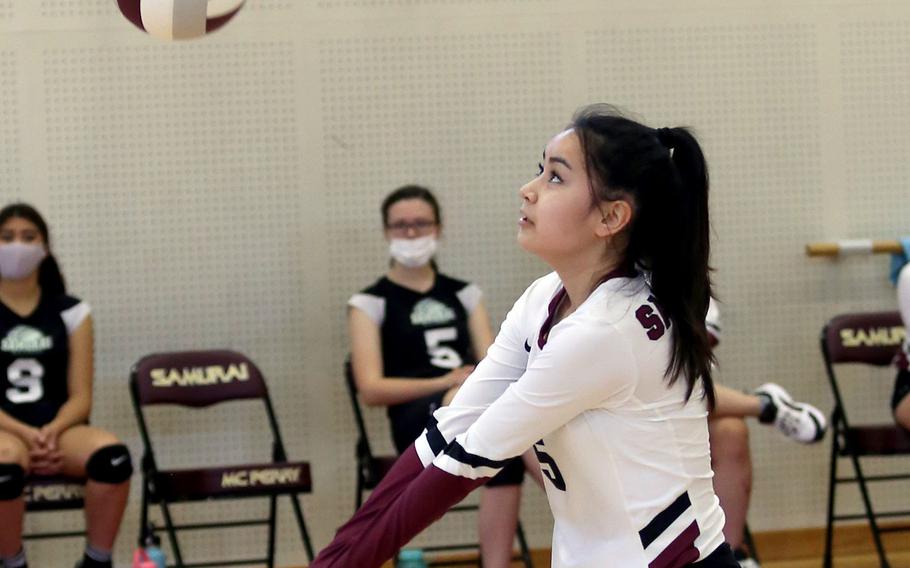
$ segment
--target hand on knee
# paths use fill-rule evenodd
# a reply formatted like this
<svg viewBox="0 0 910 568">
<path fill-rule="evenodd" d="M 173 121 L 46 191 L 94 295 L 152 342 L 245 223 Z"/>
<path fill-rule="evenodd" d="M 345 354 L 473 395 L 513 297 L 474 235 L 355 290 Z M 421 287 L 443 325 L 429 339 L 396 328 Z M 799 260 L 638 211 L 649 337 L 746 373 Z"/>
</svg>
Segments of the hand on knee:
<svg viewBox="0 0 910 568">
<path fill-rule="evenodd" d="M 127 481 L 133 473 L 133 467 L 128 448 L 122 444 L 116 444 L 103 447 L 95 451 L 90 457 L 86 465 L 86 474 L 88 479 L 104 483 L 117 484 Z"/>
<path fill-rule="evenodd" d="M 23 495 L 25 484 L 25 472 L 21 465 L 5 463 L 0 465 L 0 501 L 11 500 L 17 499 Z"/>
</svg>

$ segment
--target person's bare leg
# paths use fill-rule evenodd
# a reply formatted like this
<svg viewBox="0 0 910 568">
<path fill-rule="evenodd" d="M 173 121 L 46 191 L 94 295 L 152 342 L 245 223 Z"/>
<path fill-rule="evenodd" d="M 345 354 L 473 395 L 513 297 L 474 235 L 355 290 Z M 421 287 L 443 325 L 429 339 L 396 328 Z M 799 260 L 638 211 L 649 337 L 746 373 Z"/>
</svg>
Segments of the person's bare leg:
<svg viewBox="0 0 910 568">
<path fill-rule="evenodd" d="M 129 480 L 118 483 L 105 483 L 88 479 L 85 489 L 85 512 L 88 544 L 98 549 L 108 551 L 112 549 L 118 532 L 129 494 Z M 86 476 L 86 465 L 90 457 L 98 450 L 104 447 L 119 444 L 119 440 L 112 434 L 100 429 L 89 426 L 81 425 L 72 427 L 61 434 L 58 444 L 63 457 L 63 472 L 67 475 L 82 477 Z"/>
<path fill-rule="evenodd" d="M 508 568 L 511 564 L 511 560 L 518 521 L 521 495 L 521 485 L 506 485 L 508 486 L 484 487 L 481 495 L 478 526 L 481 549 L 482 562 L 483 568 Z"/>
<path fill-rule="evenodd" d="M 894 415 L 897 423 L 904 428 L 910 429 L 910 395 L 906 396 L 900 401 L 895 409 Z"/>
<path fill-rule="evenodd" d="M 716 399 L 716 403 L 711 415 L 712 418 L 734 417 L 739 418 L 754 417 L 758 417 L 761 412 L 762 402 L 758 396 L 741 392 L 731 388 L 720 385 L 715 385 Z"/>
<path fill-rule="evenodd" d="M 2 529 L 0 529 L 0 558 L 9 558 L 15 556 L 22 548 L 22 535 L 25 506 L 24 498 L 20 497 L 14 499 L 0 500 L 0 519 L 2 519 Z M 4 431 L 0 431 L 0 464 L 18 465 L 27 473 L 29 464 L 28 455 L 28 449 L 24 441 L 14 434 Z"/>
<path fill-rule="evenodd" d="M 526 472 L 529 473 L 540 488 L 545 491 L 544 481 L 539 462 L 533 449 L 530 449 L 521 456 Z"/>
<path fill-rule="evenodd" d="M 714 474 L 714 488 L 726 517 L 724 532 L 725 539 L 733 549 L 741 548 L 743 541 L 744 529 L 749 506 L 752 478 L 752 468 L 747 426 L 741 418 L 715 418 L 709 421 L 710 450 Z"/>
</svg>

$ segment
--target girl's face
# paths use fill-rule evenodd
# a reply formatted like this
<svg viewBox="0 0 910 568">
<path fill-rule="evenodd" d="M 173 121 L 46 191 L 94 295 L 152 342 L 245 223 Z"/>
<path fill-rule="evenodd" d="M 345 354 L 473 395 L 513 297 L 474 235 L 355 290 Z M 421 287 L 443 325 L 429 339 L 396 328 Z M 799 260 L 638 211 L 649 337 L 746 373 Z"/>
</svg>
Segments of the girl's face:
<svg viewBox="0 0 910 568">
<path fill-rule="evenodd" d="M 31 244 L 40 244 L 46 246 L 42 234 L 36 225 L 29 220 L 19 217 L 10 217 L 0 228 L 0 244 L 16 242 Z"/>
<path fill-rule="evenodd" d="M 518 242 L 525 249 L 539 256 L 551 265 L 559 264 L 580 254 L 603 251 L 604 238 L 609 235 L 606 215 L 602 207 L 592 207 L 590 181 L 586 171 L 584 156 L 578 136 L 570 129 L 555 136 L 546 146 L 539 174 L 519 190 L 523 202 L 519 224 Z M 602 203 L 605 208 L 610 203 Z"/>
<path fill-rule="evenodd" d="M 432 206 L 423 199 L 415 198 L 399 200 L 389 207 L 387 217 L 387 223 L 385 229 L 386 240 L 397 239 L 411 239 L 429 236 L 439 237 L 439 227 Z"/>
</svg>

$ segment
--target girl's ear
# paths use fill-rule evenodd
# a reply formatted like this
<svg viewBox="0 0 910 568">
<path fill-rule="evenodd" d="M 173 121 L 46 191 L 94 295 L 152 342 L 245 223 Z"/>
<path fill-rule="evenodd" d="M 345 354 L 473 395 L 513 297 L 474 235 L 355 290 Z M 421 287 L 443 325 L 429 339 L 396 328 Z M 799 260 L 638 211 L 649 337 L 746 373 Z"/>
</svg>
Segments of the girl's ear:
<svg viewBox="0 0 910 568">
<path fill-rule="evenodd" d="M 605 202 L 601 204 L 600 209 L 602 213 L 602 218 L 596 229 L 596 234 L 600 237 L 611 237 L 623 231 L 630 224 L 632 213 L 632 208 L 629 202 L 623 199 Z"/>
</svg>

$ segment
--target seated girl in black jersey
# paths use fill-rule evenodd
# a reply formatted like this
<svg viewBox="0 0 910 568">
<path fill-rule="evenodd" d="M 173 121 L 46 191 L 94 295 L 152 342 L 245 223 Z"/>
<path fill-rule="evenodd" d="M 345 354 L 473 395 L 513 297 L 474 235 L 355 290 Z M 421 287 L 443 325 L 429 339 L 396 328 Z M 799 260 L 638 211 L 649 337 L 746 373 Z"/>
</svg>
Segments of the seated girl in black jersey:
<svg viewBox="0 0 910 568">
<path fill-rule="evenodd" d="M 83 568 L 111 567 L 111 552 L 127 500 L 132 466 L 127 448 L 112 434 L 88 424 L 92 402 L 93 362 L 93 326 L 88 304 L 66 294 L 64 279 L 51 252 L 47 225 L 35 209 L 25 204 L 11 204 L 0 211 L 0 520 L 0 557 L 5 568 L 19 568 L 27 565 L 22 543 L 24 507 L 23 490 L 27 476 L 64 475 L 86 479 L 85 506 L 87 541 L 84 555 L 77 565 Z"/>
<path fill-rule="evenodd" d="M 713 489 L 706 416 L 714 403 L 711 348 L 705 321 L 710 296 L 708 178 L 703 154 L 697 140 L 684 128 L 653 129 L 618 115 L 608 107 L 594 106 L 578 112 L 569 126 L 547 143 L 538 175 L 520 189 L 519 245 L 551 265 L 555 272 L 536 280 L 514 304 L 490 349 L 447 406 L 438 409 L 424 433 L 404 453 L 364 505 L 311 564 L 311 568 L 378 568 L 397 548 L 498 471 L 506 461 L 533 447 L 540 463 L 554 519 L 552 566 L 562 568 L 620 567 L 625 568 L 737 568 L 737 564 L 723 534 L 724 516 Z"/>
<path fill-rule="evenodd" d="M 391 261 L 388 273 L 349 300 L 349 324 L 352 368 L 361 399 L 368 405 L 387 405 L 395 447 L 401 452 L 408 448 L 424 429 L 433 411 L 447 403 L 492 343 L 492 333 L 479 288 L 475 285 L 439 273 L 433 259 L 441 229 L 440 208 L 434 195 L 424 187 L 411 185 L 399 188 L 386 197 L 381 208 L 386 238 L 389 242 Z M 520 488 L 524 471 L 522 459 L 511 460 L 488 484 L 480 500 L 479 532 L 483 565 L 487 568 L 508 567 L 510 563 L 520 501 Z"/>
</svg>

